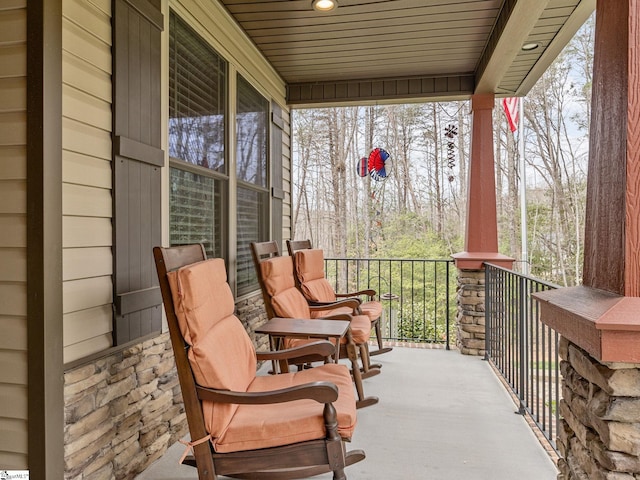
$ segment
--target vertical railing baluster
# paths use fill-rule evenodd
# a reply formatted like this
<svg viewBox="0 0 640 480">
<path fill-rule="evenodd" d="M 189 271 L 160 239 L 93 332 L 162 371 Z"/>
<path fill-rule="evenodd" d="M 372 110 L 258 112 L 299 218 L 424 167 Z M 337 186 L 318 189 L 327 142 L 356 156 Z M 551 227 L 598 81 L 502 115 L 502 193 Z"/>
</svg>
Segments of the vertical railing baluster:
<svg viewBox="0 0 640 480">
<path fill-rule="evenodd" d="M 558 287 L 526 276 L 516 274 L 509 270 L 487 264 L 485 274 L 486 295 L 485 302 L 486 312 L 485 357 L 503 377 L 518 398 L 518 413 L 529 414 L 536 425 L 554 448 L 559 414 L 557 406 L 561 396 L 560 386 L 559 359 L 557 349 L 559 334 L 540 322 L 538 305 L 531 294 Z"/>
<path fill-rule="evenodd" d="M 400 306 L 399 311 L 400 315 L 399 322 L 399 336 L 402 341 L 405 341 L 404 326 L 404 303 L 406 299 L 406 295 L 404 293 L 404 284 L 403 280 L 404 268 L 404 261 L 400 259 L 399 263 L 400 269 L 399 279 L 400 285 Z"/>
<path fill-rule="evenodd" d="M 555 449 L 555 439 L 558 435 L 559 415 L 560 387 L 559 353 L 558 351 L 559 339 L 559 334 L 556 330 L 554 333 L 554 344 L 556 347 L 554 357 L 554 366 L 552 371 L 550 368 L 550 377 L 553 370 L 553 382 L 555 385 L 554 406 L 554 419 L 549 429 L 549 438 L 553 439 L 552 442 Z"/>
<path fill-rule="evenodd" d="M 491 355 L 491 338 L 493 311 L 491 297 L 492 297 L 493 289 L 492 276 L 493 270 L 488 264 L 485 268 L 485 351 L 484 360 L 488 360 Z"/>
<path fill-rule="evenodd" d="M 526 396 L 525 398 L 526 372 L 526 328 L 524 314 L 525 309 L 524 300 L 525 277 L 520 277 L 518 284 L 519 286 L 519 291 L 517 296 L 519 300 L 518 317 L 518 340 L 519 350 L 518 354 L 519 362 L 519 387 L 520 389 L 518 397 L 520 401 L 518 414 L 524 414 L 525 410 Z"/>
<path fill-rule="evenodd" d="M 450 350 L 450 267 L 450 262 L 445 262 L 446 278 L 446 291 L 445 314 L 445 332 L 446 350 Z"/>
<path fill-rule="evenodd" d="M 433 311 L 431 315 L 431 318 L 433 322 L 433 341 L 436 342 L 438 341 L 438 284 L 439 286 L 438 277 L 438 266 L 437 262 L 433 262 Z M 424 270 L 422 276 L 424 279 L 424 283 L 426 289 L 427 279 L 426 265 L 424 265 Z M 426 310 L 427 298 L 427 293 L 424 289 L 423 302 Z M 424 335 L 426 338 L 426 330 Z"/>
<path fill-rule="evenodd" d="M 396 341 L 398 336 L 397 334 L 397 315 L 395 319 L 390 314 L 390 335 L 391 333 Z M 385 280 L 389 289 L 389 293 L 393 292 L 393 285 L 391 270 L 391 263 L 389 260 L 387 273 L 388 277 Z M 392 314 L 392 310 L 393 300 L 390 300 L 389 302 Z M 393 324 L 394 320 L 396 321 L 395 325 Z"/>
</svg>

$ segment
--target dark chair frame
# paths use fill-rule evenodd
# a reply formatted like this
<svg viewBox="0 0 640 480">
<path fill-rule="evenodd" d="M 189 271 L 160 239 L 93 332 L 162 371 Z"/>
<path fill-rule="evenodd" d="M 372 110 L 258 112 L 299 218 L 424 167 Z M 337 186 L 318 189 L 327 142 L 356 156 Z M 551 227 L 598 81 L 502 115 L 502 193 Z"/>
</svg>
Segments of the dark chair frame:
<svg viewBox="0 0 640 480">
<path fill-rule="evenodd" d="M 332 402 L 338 398 L 338 389 L 333 383 L 320 381 L 274 391 L 254 393 L 228 391 L 202 387 L 196 383 L 187 354 L 189 346 L 181 335 L 166 272 L 207 259 L 204 247 L 200 244 L 167 248 L 155 247 L 153 251 L 183 398 L 194 454 L 186 457 L 183 463 L 197 468 L 199 480 L 216 480 L 218 474 L 234 478 L 262 480 L 286 480 L 299 479 L 333 471 L 333 479 L 346 480 L 344 468 L 365 458 L 363 450 L 346 451 L 344 440 L 338 435 L 336 412 Z M 326 438 L 272 448 L 226 453 L 216 453 L 209 441 L 197 441 L 207 437 L 201 401 L 208 400 L 218 402 L 254 405 L 295 401 L 301 399 L 311 399 L 324 404 L 323 414 L 326 430 Z M 301 358 L 305 361 L 327 360 L 334 352 L 335 346 L 329 341 L 318 341 L 300 348 L 270 352 L 257 352 L 257 361 L 285 360 L 292 358 Z"/>
<path fill-rule="evenodd" d="M 294 263 L 294 268 L 296 272 L 295 278 L 296 284 L 304 294 L 300 286 L 297 270 L 297 265 L 295 261 L 295 252 L 300 250 L 309 249 L 313 249 L 311 240 L 306 239 L 304 240 L 286 240 L 289 255 L 293 257 Z M 380 318 L 372 319 L 372 326 L 375 330 L 378 347 L 378 350 L 369 351 L 369 355 L 373 356 L 383 354 L 392 351 L 392 347 L 385 347 L 383 343 Z M 366 296 L 371 301 L 375 300 L 377 292 L 372 289 L 359 290 L 361 291 L 342 293 L 334 292 L 337 299 L 348 298 L 357 298 L 361 296 Z M 321 302 L 314 302 L 307 298 L 310 305 L 321 305 Z"/>
</svg>

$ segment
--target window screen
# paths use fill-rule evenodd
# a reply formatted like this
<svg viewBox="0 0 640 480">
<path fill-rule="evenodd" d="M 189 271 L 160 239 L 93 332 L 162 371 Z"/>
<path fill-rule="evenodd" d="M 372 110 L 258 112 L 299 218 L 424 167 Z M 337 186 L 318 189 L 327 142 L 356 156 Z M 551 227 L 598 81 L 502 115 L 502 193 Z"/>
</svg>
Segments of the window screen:
<svg viewBox="0 0 640 480">
<path fill-rule="evenodd" d="M 175 245 L 203 243 L 209 257 L 221 257 L 225 255 L 224 241 L 227 229 L 225 190 L 227 183 L 225 168 L 225 128 L 226 62 L 198 35 L 183 21 L 172 12 L 170 19 L 169 88 L 169 149 L 171 158 L 170 179 L 170 244 Z"/>
<path fill-rule="evenodd" d="M 170 18 L 170 58 L 169 93 L 170 97 L 169 116 L 169 153 L 171 157 L 225 174 L 224 150 L 225 130 L 226 62 L 199 36 L 178 17 L 173 13 Z"/>
<path fill-rule="evenodd" d="M 203 243 L 208 257 L 223 257 L 223 228 L 224 222 L 222 204 L 223 206 L 223 181 L 176 168 L 170 168 L 170 239 L 171 245 L 182 245 L 196 243 Z"/>
<path fill-rule="evenodd" d="M 269 235 L 268 185 L 267 169 L 269 102 L 253 88 L 242 76 L 238 75 L 237 92 L 236 139 L 237 177 L 238 181 L 237 200 L 237 289 L 239 294 L 246 293 L 257 287 L 257 280 L 250 251 L 250 242 L 267 240 Z"/>
</svg>

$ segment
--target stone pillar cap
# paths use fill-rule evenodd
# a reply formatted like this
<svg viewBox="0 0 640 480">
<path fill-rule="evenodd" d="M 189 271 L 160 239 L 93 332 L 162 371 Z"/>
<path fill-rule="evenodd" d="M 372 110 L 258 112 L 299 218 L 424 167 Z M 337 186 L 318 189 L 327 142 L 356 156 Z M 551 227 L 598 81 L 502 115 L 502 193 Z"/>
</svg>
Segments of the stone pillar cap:
<svg viewBox="0 0 640 480">
<path fill-rule="evenodd" d="M 456 267 L 462 270 L 480 270 L 484 269 L 484 263 L 491 263 L 501 267 L 511 269 L 515 260 L 514 258 L 495 252 L 468 252 L 463 252 L 457 253 L 450 255 L 454 258 Z"/>
<path fill-rule="evenodd" d="M 540 303 L 541 321 L 603 362 L 617 362 L 640 363 L 640 297 L 627 297 L 602 290 L 584 286 L 578 286 L 545 291 L 532 294 Z"/>
</svg>

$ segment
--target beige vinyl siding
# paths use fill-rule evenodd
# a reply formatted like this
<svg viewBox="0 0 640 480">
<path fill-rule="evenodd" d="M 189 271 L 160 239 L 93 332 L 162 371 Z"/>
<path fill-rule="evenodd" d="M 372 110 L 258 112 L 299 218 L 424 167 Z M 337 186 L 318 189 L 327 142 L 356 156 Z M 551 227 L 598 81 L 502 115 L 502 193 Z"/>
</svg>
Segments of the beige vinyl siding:
<svg viewBox="0 0 640 480">
<path fill-rule="evenodd" d="M 0 427 L 0 467 L 4 469 L 27 469 L 27 326 L 26 253 L 27 240 L 26 215 L 26 0 L 12 0 L 0 4 L 0 333 Z"/>
<path fill-rule="evenodd" d="M 62 62 L 63 88 L 62 96 L 63 160 L 63 259 L 64 361 L 67 363 L 107 349 L 112 346 L 112 261 L 111 130 L 111 0 L 63 0 L 62 43 L 63 47 Z"/>
<path fill-rule="evenodd" d="M 283 182 L 282 186 L 284 193 L 283 205 L 282 234 L 282 239 L 291 239 L 291 235 L 292 229 L 291 225 L 292 211 L 292 200 L 291 196 L 292 186 L 292 180 L 291 147 L 291 139 L 290 110 L 284 106 L 281 114 L 284 124 L 282 139 L 282 152 Z"/>
</svg>

